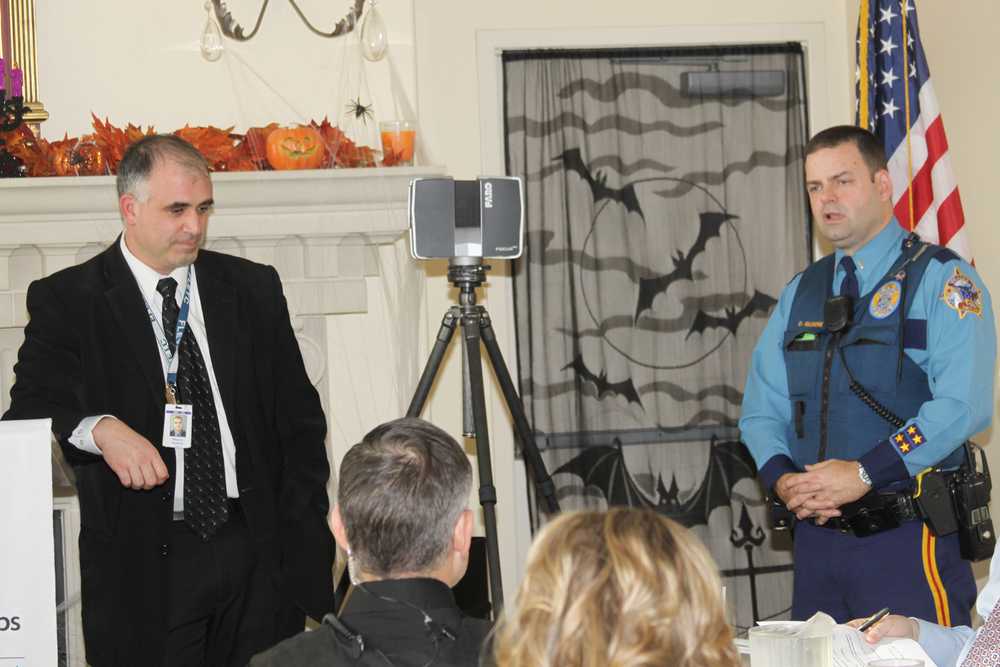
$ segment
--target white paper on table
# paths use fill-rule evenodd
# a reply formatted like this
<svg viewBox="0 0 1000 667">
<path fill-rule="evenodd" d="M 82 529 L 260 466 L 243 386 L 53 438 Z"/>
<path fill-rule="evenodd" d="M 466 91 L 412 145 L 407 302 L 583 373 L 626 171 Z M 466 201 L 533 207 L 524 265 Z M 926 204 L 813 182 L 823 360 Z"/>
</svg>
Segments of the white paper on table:
<svg viewBox="0 0 1000 667">
<path fill-rule="evenodd" d="M 863 667 L 874 660 L 886 658 L 906 658 L 923 660 L 925 667 L 938 667 L 918 643 L 910 639 L 903 638 L 885 639 L 874 645 L 868 643 L 860 631 L 845 625 L 839 625 L 834 628 L 833 641 L 833 667 Z"/>
</svg>

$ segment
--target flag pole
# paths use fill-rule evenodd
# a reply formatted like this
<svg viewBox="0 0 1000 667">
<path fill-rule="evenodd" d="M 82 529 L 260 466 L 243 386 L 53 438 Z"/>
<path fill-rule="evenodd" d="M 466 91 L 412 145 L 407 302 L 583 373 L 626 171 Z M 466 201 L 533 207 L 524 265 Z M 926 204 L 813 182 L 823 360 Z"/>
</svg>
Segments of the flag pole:
<svg viewBox="0 0 1000 667">
<path fill-rule="evenodd" d="M 869 0 L 861 0 L 859 11 L 858 36 L 858 53 L 859 87 L 858 97 L 859 107 L 859 114 L 858 125 L 868 130 L 869 122 L 868 49 L 869 44 L 868 35 L 868 28 L 870 9 Z"/>
<path fill-rule="evenodd" d="M 904 70 L 903 74 L 904 82 L 904 98 L 906 133 L 907 159 L 907 172 L 908 176 L 907 183 L 908 209 L 909 213 L 908 230 L 913 232 L 917 224 L 915 219 L 913 195 L 913 168 L 911 136 L 910 102 L 909 79 L 908 39 L 907 18 L 908 0 L 902 0 L 900 4 L 901 18 L 903 59 Z"/>
</svg>

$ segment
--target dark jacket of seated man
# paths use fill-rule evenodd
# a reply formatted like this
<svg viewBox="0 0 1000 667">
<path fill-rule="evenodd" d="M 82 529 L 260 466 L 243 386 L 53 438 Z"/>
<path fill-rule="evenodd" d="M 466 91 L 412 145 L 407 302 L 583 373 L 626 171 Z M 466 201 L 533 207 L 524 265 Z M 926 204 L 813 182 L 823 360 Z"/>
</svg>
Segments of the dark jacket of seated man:
<svg viewBox="0 0 1000 667">
<path fill-rule="evenodd" d="M 479 665 L 480 650 L 490 630 L 489 622 L 463 615 L 450 589 L 463 577 L 468 564 L 473 518 L 467 506 L 472 483 L 472 470 L 464 450 L 444 431 L 420 419 L 400 419 L 375 428 L 345 454 L 339 473 L 338 500 L 329 517 L 336 542 L 346 551 L 353 587 L 339 618 L 328 614 L 319 628 L 294 636 L 252 659 L 250 667 L 343 665 L 444 666 Z"/>
<path fill-rule="evenodd" d="M 444 667 L 478 665 L 481 648 L 491 627 L 488 621 L 467 616 L 460 611 L 448 586 L 440 580 L 427 578 L 370 581 L 354 588 L 339 619 L 329 614 L 320 627 L 285 641 L 251 661 L 251 667 L 332 665 L 413 666 L 434 665 Z"/>
</svg>

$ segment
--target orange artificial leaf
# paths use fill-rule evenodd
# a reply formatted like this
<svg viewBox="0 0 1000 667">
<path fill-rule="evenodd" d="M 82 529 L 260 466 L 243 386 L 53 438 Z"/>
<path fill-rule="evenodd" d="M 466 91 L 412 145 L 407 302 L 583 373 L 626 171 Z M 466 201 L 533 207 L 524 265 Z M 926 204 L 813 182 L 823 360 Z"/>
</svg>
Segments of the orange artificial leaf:
<svg viewBox="0 0 1000 667">
<path fill-rule="evenodd" d="M 347 144 L 342 144 L 336 158 L 336 165 L 339 166 L 352 168 L 363 167 L 375 167 L 376 163 L 374 151 L 370 147 L 364 146 L 357 146 L 348 140 Z"/>
<path fill-rule="evenodd" d="M 234 151 L 232 155 L 224 161 L 216 164 L 215 170 L 219 172 L 235 172 L 260 171 L 258 165 L 254 160 L 243 153 Z"/>
<path fill-rule="evenodd" d="M 404 155 L 404 151 L 395 151 L 389 150 L 384 153 L 382 162 L 382 166 L 388 167 L 395 166 L 401 162 L 402 162 Z"/>
<path fill-rule="evenodd" d="M 310 121 L 310 125 L 318 131 L 323 138 L 323 142 L 326 149 L 326 155 L 321 167 L 326 168 L 336 165 L 341 166 L 337 160 L 337 157 L 342 146 L 346 144 L 353 145 L 351 141 L 335 126 L 331 124 L 325 116 L 322 123 L 318 124 L 314 121 Z"/>
<path fill-rule="evenodd" d="M 258 170 L 267 170 L 271 168 L 267 161 L 266 154 L 266 145 L 268 136 L 275 130 L 279 128 L 278 123 L 272 123 L 264 127 L 251 127 L 244 136 L 242 141 L 237 147 L 237 151 L 251 160 L 252 160 Z"/>
<path fill-rule="evenodd" d="M 216 170 L 229 159 L 233 151 L 235 143 L 230 134 L 232 128 L 222 129 L 211 126 L 203 127 L 191 127 L 185 124 L 185 127 L 174 132 L 173 134 L 183 139 L 195 147 L 205 158 L 211 169 Z"/>
<path fill-rule="evenodd" d="M 124 130 L 117 128 L 106 119 L 102 122 L 96 115 L 92 113 L 92 123 L 95 131 L 94 142 L 102 154 L 105 163 L 112 173 L 116 172 L 117 166 L 129 144 L 143 136 L 156 133 L 154 129 L 150 126 L 144 133 L 140 128 L 130 125 Z"/>
<path fill-rule="evenodd" d="M 0 132 L 0 140 L 4 141 L 8 152 L 22 160 L 29 176 L 45 176 L 52 175 L 54 171 L 49 157 L 48 144 L 44 139 L 37 139 L 26 123 L 22 124 L 13 130 L 5 133 Z"/>
<path fill-rule="evenodd" d="M 140 127 L 135 126 L 129 123 L 125 130 L 125 135 L 129 143 L 130 144 L 140 139 L 144 136 L 154 133 L 153 128 L 149 127 L 146 132 L 143 132 Z"/>
<path fill-rule="evenodd" d="M 312 121 L 307 124 L 283 129 L 275 122 L 263 127 L 251 127 L 243 134 L 232 134 L 232 128 L 200 127 L 186 126 L 172 133 L 187 141 L 203 154 L 213 171 L 255 171 L 275 168 L 294 169 L 375 167 L 378 153 L 370 147 L 358 145 L 325 117 L 321 122 Z M 34 135 L 26 125 L 0 135 L 8 152 L 21 160 L 29 176 L 107 175 L 115 173 L 119 162 L 130 145 L 145 136 L 156 133 L 152 126 L 144 128 L 129 123 L 120 128 L 92 113 L 93 133 L 77 138 L 67 137 L 50 143 Z M 381 163 L 387 166 L 397 163 L 399 156 L 389 152 Z"/>
<path fill-rule="evenodd" d="M 79 141 L 75 138 L 69 138 L 67 134 L 63 134 L 65 139 L 49 143 L 50 161 L 54 171 L 54 176 L 70 176 L 77 175 L 77 171 L 73 163 L 72 157 L 73 149 Z"/>
</svg>

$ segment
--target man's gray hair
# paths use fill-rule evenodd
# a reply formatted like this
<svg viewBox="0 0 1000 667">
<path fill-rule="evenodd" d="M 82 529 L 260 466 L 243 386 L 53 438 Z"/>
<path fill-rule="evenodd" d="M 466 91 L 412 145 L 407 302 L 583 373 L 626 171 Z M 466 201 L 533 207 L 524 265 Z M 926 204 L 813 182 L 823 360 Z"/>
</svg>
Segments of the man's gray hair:
<svg viewBox="0 0 1000 667">
<path fill-rule="evenodd" d="M 171 161 L 194 173 L 209 177 L 209 167 L 201 153 L 185 140 L 173 135 L 148 135 L 133 143 L 128 147 L 118 165 L 116 181 L 118 196 L 131 194 L 141 201 L 147 201 L 149 194 L 147 184 L 152 171 L 156 164 L 166 161 Z"/>
<path fill-rule="evenodd" d="M 361 570 L 381 578 L 391 578 L 397 574 L 428 572 L 440 564 L 449 551 L 456 522 L 467 505 L 472 483 L 472 469 L 464 450 L 452 437 L 438 427 L 420 419 L 404 418 L 378 426 L 347 452 L 340 467 L 338 498 L 341 515 L 353 556 Z"/>
</svg>

